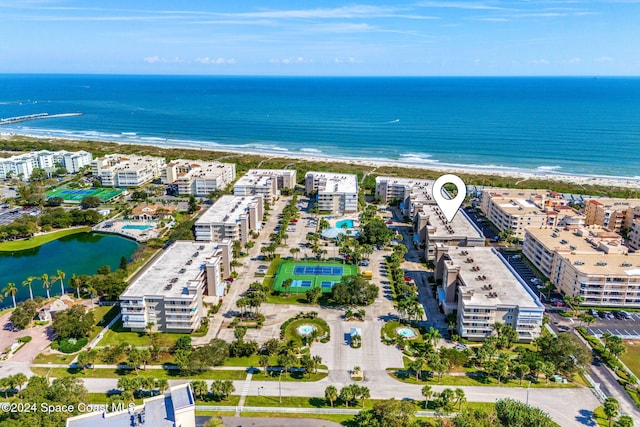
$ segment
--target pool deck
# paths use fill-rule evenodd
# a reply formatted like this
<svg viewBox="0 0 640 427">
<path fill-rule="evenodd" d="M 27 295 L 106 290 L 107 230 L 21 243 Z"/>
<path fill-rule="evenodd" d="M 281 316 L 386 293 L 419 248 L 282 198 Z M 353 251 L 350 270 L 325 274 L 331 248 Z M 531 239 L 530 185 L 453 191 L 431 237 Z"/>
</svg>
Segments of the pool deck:
<svg viewBox="0 0 640 427">
<path fill-rule="evenodd" d="M 99 232 L 116 234 L 136 240 L 138 242 L 144 242 L 152 238 L 160 238 L 161 232 L 158 228 L 160 222 L 158 221 L 130 220 L 120 219 L 104 221 L 93 227 L 93 231 Z M 125 229 L 125 226 L 149 226 L 152 228 L 144 229 Z"/>
</svg>

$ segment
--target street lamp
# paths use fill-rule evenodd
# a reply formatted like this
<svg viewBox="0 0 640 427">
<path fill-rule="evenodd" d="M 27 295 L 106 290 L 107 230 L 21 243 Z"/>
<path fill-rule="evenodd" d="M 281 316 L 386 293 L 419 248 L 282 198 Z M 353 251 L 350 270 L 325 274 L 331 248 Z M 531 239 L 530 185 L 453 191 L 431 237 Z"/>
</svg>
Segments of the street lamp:
<svg viewBox="0 0 640 427">
<path fill-rule="evenodd" d="M 258 387 L 258 397 L 260 397 L 261 389 L 265 388 L 263 387 L 265 386 L 262 386 Z"/>
<path fill-rule="evenodd" d="M 279 384 L 279 402 L 282 403 L 281 383 L 282 371 L 282 369 L 280 369 Z"/>
<path fill-rule="evenodd" d="M 529 381 L 526 393 L 526 404 L 528 407 L 529 403 L 529 393 L 531 382 L 532 381 Z"/>
</svg>

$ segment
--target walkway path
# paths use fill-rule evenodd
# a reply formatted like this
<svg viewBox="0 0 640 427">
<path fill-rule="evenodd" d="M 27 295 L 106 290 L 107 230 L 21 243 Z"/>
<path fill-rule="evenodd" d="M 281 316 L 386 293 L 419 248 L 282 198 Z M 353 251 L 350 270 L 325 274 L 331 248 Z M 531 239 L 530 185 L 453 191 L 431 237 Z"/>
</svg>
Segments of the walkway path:
<svg viewBox="0 0 640 427">
<path fill-rule="evenodd" d="M 240 416 L 240 412 L 241 412 L 245 402 L 247 396 L 249 392 L 251 382 L 253 373 L 249 372 L 245 380 L 242 388 L 241 391 L 239 402 L 236 409 L 236 416 Z"/>
</svg>

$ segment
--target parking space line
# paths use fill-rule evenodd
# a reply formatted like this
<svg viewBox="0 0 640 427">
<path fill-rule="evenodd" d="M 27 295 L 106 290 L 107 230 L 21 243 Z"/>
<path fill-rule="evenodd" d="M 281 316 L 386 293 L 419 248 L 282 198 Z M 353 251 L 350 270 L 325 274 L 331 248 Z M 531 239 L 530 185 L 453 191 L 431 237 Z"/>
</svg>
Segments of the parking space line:
<svg viewBox="0 0 640 427">
<path fill-rule="evenodd" d="M 617 329 L 615 329 L 616 335 L 622 336 L 621 335 L 623 334 Z"/>
</svg>

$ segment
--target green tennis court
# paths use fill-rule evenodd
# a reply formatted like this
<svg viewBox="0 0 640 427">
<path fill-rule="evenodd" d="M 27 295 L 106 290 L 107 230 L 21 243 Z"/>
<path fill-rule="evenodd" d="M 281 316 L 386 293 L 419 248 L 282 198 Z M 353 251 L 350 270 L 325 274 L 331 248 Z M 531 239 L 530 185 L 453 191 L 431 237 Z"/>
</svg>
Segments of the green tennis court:
<svg viewBox="0 0 640 427">
<path fill-rule="evenodd" d="M 358 275 L 358 270 L 356 266 L 337 263 L 328 263 L 306 262 L 283 262 L 280 266 L 274 280 L 274 291 L 293 293 L 304 293 L 312 287 L 320 287 L 323 293 L 330 293 L 333 285 L 340 282 L 343 276 L 354 275 Z M 291 284 L 287 289 L 283 288 L 282 283 L 291 278 Z"/>
<path fill-rule="evenodd" d="M 124 190 L 109 188 L 83 189 L 60 188 L 55 189 L 47 192 L 47 198 L 59 197 L 70 203 L 79 202 L 85 197 L 91 196 L 95 196 L 99 198 L 104 202 L 106 202 L 120 195 Z"/>
</svg>

